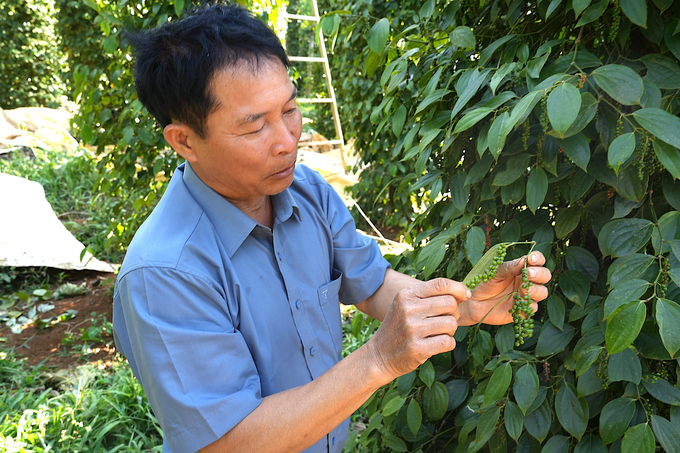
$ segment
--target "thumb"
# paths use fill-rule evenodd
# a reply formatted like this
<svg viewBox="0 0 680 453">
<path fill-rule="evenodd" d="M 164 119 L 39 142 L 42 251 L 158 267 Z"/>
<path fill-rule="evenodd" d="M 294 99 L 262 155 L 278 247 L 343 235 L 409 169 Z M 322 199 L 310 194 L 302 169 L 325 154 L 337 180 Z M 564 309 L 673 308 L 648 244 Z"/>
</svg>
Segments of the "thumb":
<svg viewBox="0 0 680 453">
<path fill-rule="evenodd" d="M 466 286 L 459 282 L 444 278 L 436 278 L 416 285 L 411 289 L 414 296 L 421 299 L 445 295 L 449 295 L 454 297 L 458 301 L 468 300 L 471 296 L 471 293 Z"/>
<path fill-rule="evenodd" d="M 503 278 L 512 277 L 520 274 L 525 265 L 532 266 L 541 265 L 545 264 L 545 259 L 542 253 L 534 250 L 530 255 L 526 255 L 511 261 L 503 263 L 499 268 L 496 276 L 499 278 Z"/>
</svg>

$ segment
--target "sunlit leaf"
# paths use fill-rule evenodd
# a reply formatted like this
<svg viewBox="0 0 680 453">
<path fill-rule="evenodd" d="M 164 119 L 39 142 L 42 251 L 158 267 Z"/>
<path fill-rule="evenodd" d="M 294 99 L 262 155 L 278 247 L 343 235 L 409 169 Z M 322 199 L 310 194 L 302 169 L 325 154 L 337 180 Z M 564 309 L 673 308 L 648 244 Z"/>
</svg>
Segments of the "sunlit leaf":
<svg viewBox="0 0 680 453">
<path fill-rule="evenodd" d="M 624 350 L 630 346 L 637 337 L 645 320 L 646 311 L 646 307 L 644 303 L 640 301 L 633 301 L 616 309 L 607 320 L 606 343 L 610 354 L 615 354 Z"/>
<path fill-rule="evenodd" d="M 632 154 L 635 149 L 636 143 L 635 134 L 633 132 L 629 133 L 623 134 L 613 140 L 609 147 L 608 154 L 608 160 L 614 171 L 618 173 L 619 169 L 628 159 Z"/>
<path fill-rule="evenodd" d="M 626 432 L 621 445 L 621 449 L 622 453 L 632 452 L 641 453 L 653 453 L 655 449 L 655 439 L 652 430 L 647 423 L 643 423 L 630 428 Z"/>
<path fill-rule="evenodd" d="M 419 404 L 415 399 L 411 399 L 407 408 L 406 417 L 409 428 L 415 437 L 422 424 L 422 412 Z"/>
<path fill-rule="evenodd" d="M 578 89 L 572 85 L 567 83 L 561 83 L 549 94 L 547 101 L 547 108 L 549 120 L 553 127 L 560 137 L 564 137 L 565 133 L 574 122 L 579 113 L 581 105 L 581 96 Z"/>
<path fill-rule="evenodd" d="M 510 385 L 512 378 L 512 368 L 510 363 L 504 363 L 497 368 L 492 375 L 487 386 L 484 396 L 484 407 L 494 403 L 504 397 Z"/>
</svg>

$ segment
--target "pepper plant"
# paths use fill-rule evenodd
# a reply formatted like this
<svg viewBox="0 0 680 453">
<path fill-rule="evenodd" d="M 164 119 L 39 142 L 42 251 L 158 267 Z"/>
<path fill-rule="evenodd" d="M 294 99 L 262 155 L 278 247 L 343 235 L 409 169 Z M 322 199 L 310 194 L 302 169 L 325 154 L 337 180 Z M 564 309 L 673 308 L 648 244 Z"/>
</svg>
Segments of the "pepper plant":
<svg viewBox="0 0 680 453">
<path fill-rule="evenodd" d="M 354 195 L 380 225 L 401 226 L 414 251 L 389 258 L 395 268 L 424 278 L 441 276 L 462 280 L 486 250 L 501 242 L 535 242 L 553 273 L 548 296 L 534 316 L 533 335 L 516 344 L 513 325 L 458 328 L 455 351 L 433 357 L 416 370 L 380 390 L 363 406 L 345 451 L 480 452 L 680 452 L 680 391 L 678 387 L 680 339 L 680 125 L 680 0 L 469 0 L 410 2 L 328 1 L 322 28 L 335 43 L 334 79 L 353 81 L 363 88 L 361 94 L 345 83 L 338 88 L 340 103 L 352 112 L 346 134 L 373 138 L 357 142 L 364 169 Z M 507 259 L 516 258 L 529 251 L 529 244 L 508 248 Z M 362 326 L 361 317 L 353 327 L 358 333 Z"/>
</svg>

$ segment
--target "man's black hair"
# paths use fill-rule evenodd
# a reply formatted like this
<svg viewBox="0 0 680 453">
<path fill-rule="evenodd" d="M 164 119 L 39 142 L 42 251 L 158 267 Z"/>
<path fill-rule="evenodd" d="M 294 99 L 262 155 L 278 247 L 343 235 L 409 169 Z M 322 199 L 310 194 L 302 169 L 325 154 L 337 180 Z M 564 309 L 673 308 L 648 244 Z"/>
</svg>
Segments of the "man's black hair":
<svg viewBox="0 0 680 453">
<path fill-rule="evenodd" d="M 135 75 L 135 84 L 139 100 L 158 121 L 163 128 L 174 121 L 186 124 L 202 138 L 206 137 L 206 122 L 208 115 L 220 107 L 211 90 L 211 83 L 215 74 L 220 71 L 244 63 L 248 64 L 255 70 L 262 59 L 276 58 L 287 68 L 290 63 L 277 36 L 261 21 L 251 16 L 249 12 L 240 6 L 213 5 L 195 9 L 179 20 L 168 22 L 155 29 L 127 34 L 136 54 Z"/>
</svg>

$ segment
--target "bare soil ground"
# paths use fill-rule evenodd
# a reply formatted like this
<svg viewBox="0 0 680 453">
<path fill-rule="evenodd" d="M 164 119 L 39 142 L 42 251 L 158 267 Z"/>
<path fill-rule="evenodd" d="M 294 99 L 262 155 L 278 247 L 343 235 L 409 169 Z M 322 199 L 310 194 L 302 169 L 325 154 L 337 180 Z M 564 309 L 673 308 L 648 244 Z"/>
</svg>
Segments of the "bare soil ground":
<svg viewBox="0 0 680 453">
<path fill-rule="evenodd" d="M 13 349 L 17 357 L 25 357 L 30 365 L 42 364 L 52 369 L 64 369 L 90 362 L 94 362 L 106 366 L 116 353 L 110 329 L 96 330 L 102 334 L 103 342 L 89 340 L 86 345 L 82 340 L 82 333 L 92 326 L 94 319 L 95 327 L 101 327 L 105 321 L 112 322 L 112 297 L 115 274 L 87 272 L 72 272 L 69 281 L 77 285 L 86 284 L 90 292 L 83 295 L 66 298 L 52 302 L 56 308 L 40 315 L 42 319 L 55 318 L 69 310 L 76 310 L 77 314 L 74 318 L 60 322 L 48 328 L 40 329 L 33 324 L 28 326 L 21 333 L 16 334 L 3 324 L 0 328 L 0 349 Z"/>
</svg>

